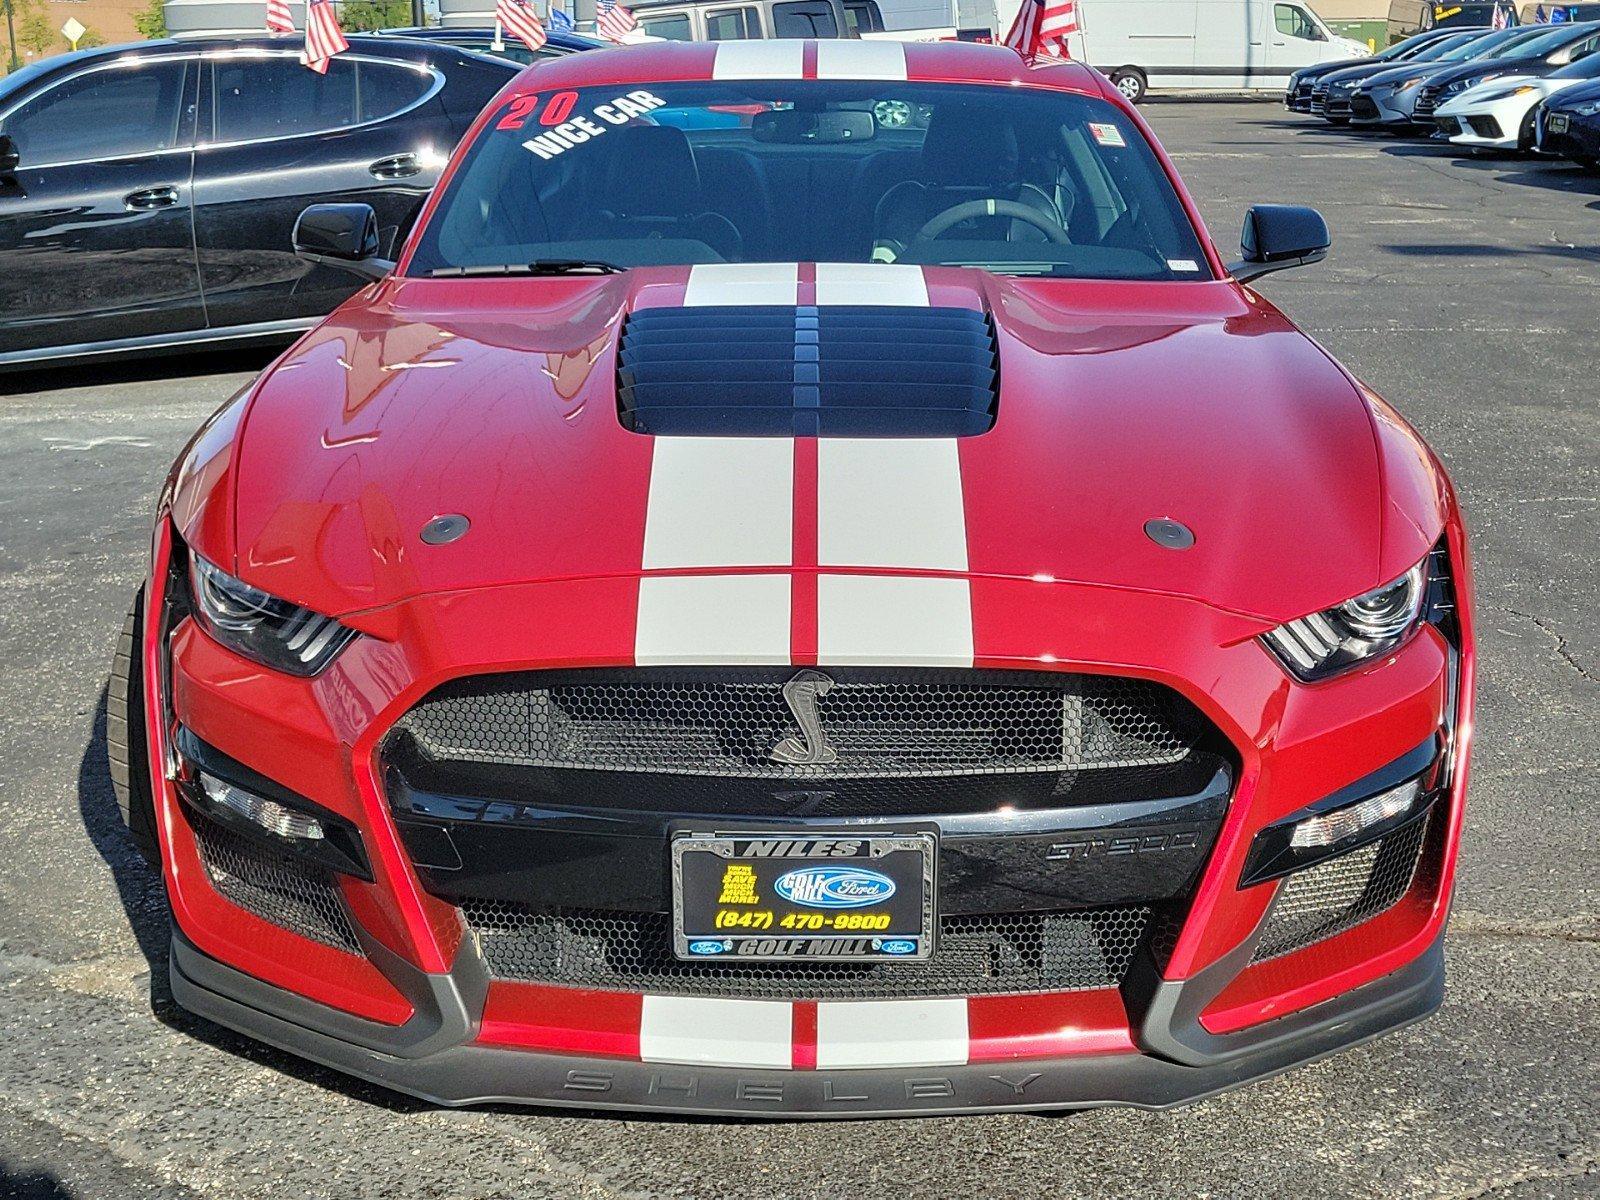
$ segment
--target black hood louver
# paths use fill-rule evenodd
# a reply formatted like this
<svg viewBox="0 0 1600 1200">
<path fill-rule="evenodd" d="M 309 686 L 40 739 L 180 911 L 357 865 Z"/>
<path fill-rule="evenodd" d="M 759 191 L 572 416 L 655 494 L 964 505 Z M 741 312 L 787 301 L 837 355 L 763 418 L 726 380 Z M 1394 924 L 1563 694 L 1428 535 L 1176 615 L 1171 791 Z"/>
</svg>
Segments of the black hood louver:
<svg viewBox="0 0 1600 1200">
<path fill-rule="evenodd" d="M 618 402 L 620 422 L 631 432 L 663 436 L 902 437 L 956 437 L 983 434 L 994 424 L 998 394 L 998 356 L 992 323 L 982 311 L 951 307 L 843 306 L 706 306 L 641 309 L 625 318 L 618 355 Z"/>
</svg>

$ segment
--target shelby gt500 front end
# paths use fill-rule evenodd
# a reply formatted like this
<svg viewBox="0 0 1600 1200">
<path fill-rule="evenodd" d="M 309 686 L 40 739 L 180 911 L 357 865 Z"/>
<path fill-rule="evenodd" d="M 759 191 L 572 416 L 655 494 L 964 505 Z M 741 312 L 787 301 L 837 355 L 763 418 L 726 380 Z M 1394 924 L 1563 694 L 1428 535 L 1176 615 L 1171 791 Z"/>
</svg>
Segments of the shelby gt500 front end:
<svg viewBox="0 0 1600 1200">
<path fill-rule="evenodd" d="M 1424 1016 L 1443 994 L 1442 941 L 1465 799 L 1473 669 L 1468 551 L 1450 482 L 1414 431 L 1223 266 L 1149 131 L 1099 77 L 1074 65 L 1031 68 L 1004 49 L 874 42 L 640 47 L 540 66 L 486 111 L 394 268 L 300 342 L 196 435 L 163 492 L 150 574 L 120 657 L 111 740 L 129 824 L 161 864 L 173 911 L 172 990 L 186 1009 L 338 1069 L 433 1100 L 811 1117 L 1182 1102 L 1303 1062 Z M 784 161 L 856 154 L 852 232 L 759 225 Z M 781 235 L 816 253 L 774 263 L 740 249 Z M 752 188 L 747 210 L 715 212 L 718 183 Z M 1267 262 L 1270 211 L 1247 238 Z M 576 203 L 599 180 L 611 207 Z"/>
</svg>

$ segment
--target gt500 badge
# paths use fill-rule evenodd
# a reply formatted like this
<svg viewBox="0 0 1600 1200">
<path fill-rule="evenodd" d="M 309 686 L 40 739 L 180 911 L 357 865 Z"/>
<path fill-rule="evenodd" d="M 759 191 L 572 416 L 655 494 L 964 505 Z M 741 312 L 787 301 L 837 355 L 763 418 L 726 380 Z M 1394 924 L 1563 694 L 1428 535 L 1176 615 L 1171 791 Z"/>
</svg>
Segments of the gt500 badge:
<svg viewBox="0 0 1600 1200">
<path fill-rule="evenodd" d="M 890 878 L 877 872 L 855 867 L 815 866 L 794 870 L 778 878 L 773 885 L 778 895 L 792 903 L 812 908 L 841 909 L 865 907 L 886 900 L 896 892 L 896 885 Z"/>
</svg>

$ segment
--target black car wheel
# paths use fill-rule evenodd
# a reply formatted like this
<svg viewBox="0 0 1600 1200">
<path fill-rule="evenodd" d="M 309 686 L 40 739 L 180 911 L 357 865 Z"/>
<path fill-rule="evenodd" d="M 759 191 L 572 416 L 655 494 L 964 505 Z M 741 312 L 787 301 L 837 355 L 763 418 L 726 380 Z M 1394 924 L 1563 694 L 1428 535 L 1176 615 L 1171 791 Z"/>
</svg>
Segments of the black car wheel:
<svg viewBox="0 0 1600 1200">
<path fill-rule="evenodd" d="M 126 616 L 117 643 L 106 700 L 106 734 L 109 771 L 121 815 L 139 852 L 153 867 L 160 864 L 155 830 L 153 796 L 149 774 L 143 696 L 142 637 L 144 590 L 140 588 Z"/>
<path fill-rule="evenodd" d="M 1148 81 L 1144 73 L 1136 68 L 1127 67 L 1116 70 L 1111 76 L 1112 85 L 1131 103 L 1138 104 L 1143 100 L 1148 90 Z"/>
</svg>

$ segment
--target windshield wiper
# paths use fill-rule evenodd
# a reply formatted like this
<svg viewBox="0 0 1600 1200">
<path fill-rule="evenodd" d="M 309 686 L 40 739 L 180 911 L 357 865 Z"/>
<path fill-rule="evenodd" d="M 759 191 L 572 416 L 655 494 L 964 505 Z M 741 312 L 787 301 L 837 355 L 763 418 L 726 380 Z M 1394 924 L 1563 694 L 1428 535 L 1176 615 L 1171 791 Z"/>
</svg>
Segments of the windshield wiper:
<svg viewBox="0 0 1600 1200">
<path fill-rule="evenodd" d="M 523 264 L 492 264 L 435 268 L 428 273 L 432 277 L 491 276 L 514 275 L 549 276 L 584 274 L 596 274 L 607 275 L 620 273 L 627 268 L 602 260 L 580 259 L 541 259 Z"/>
</svg>

